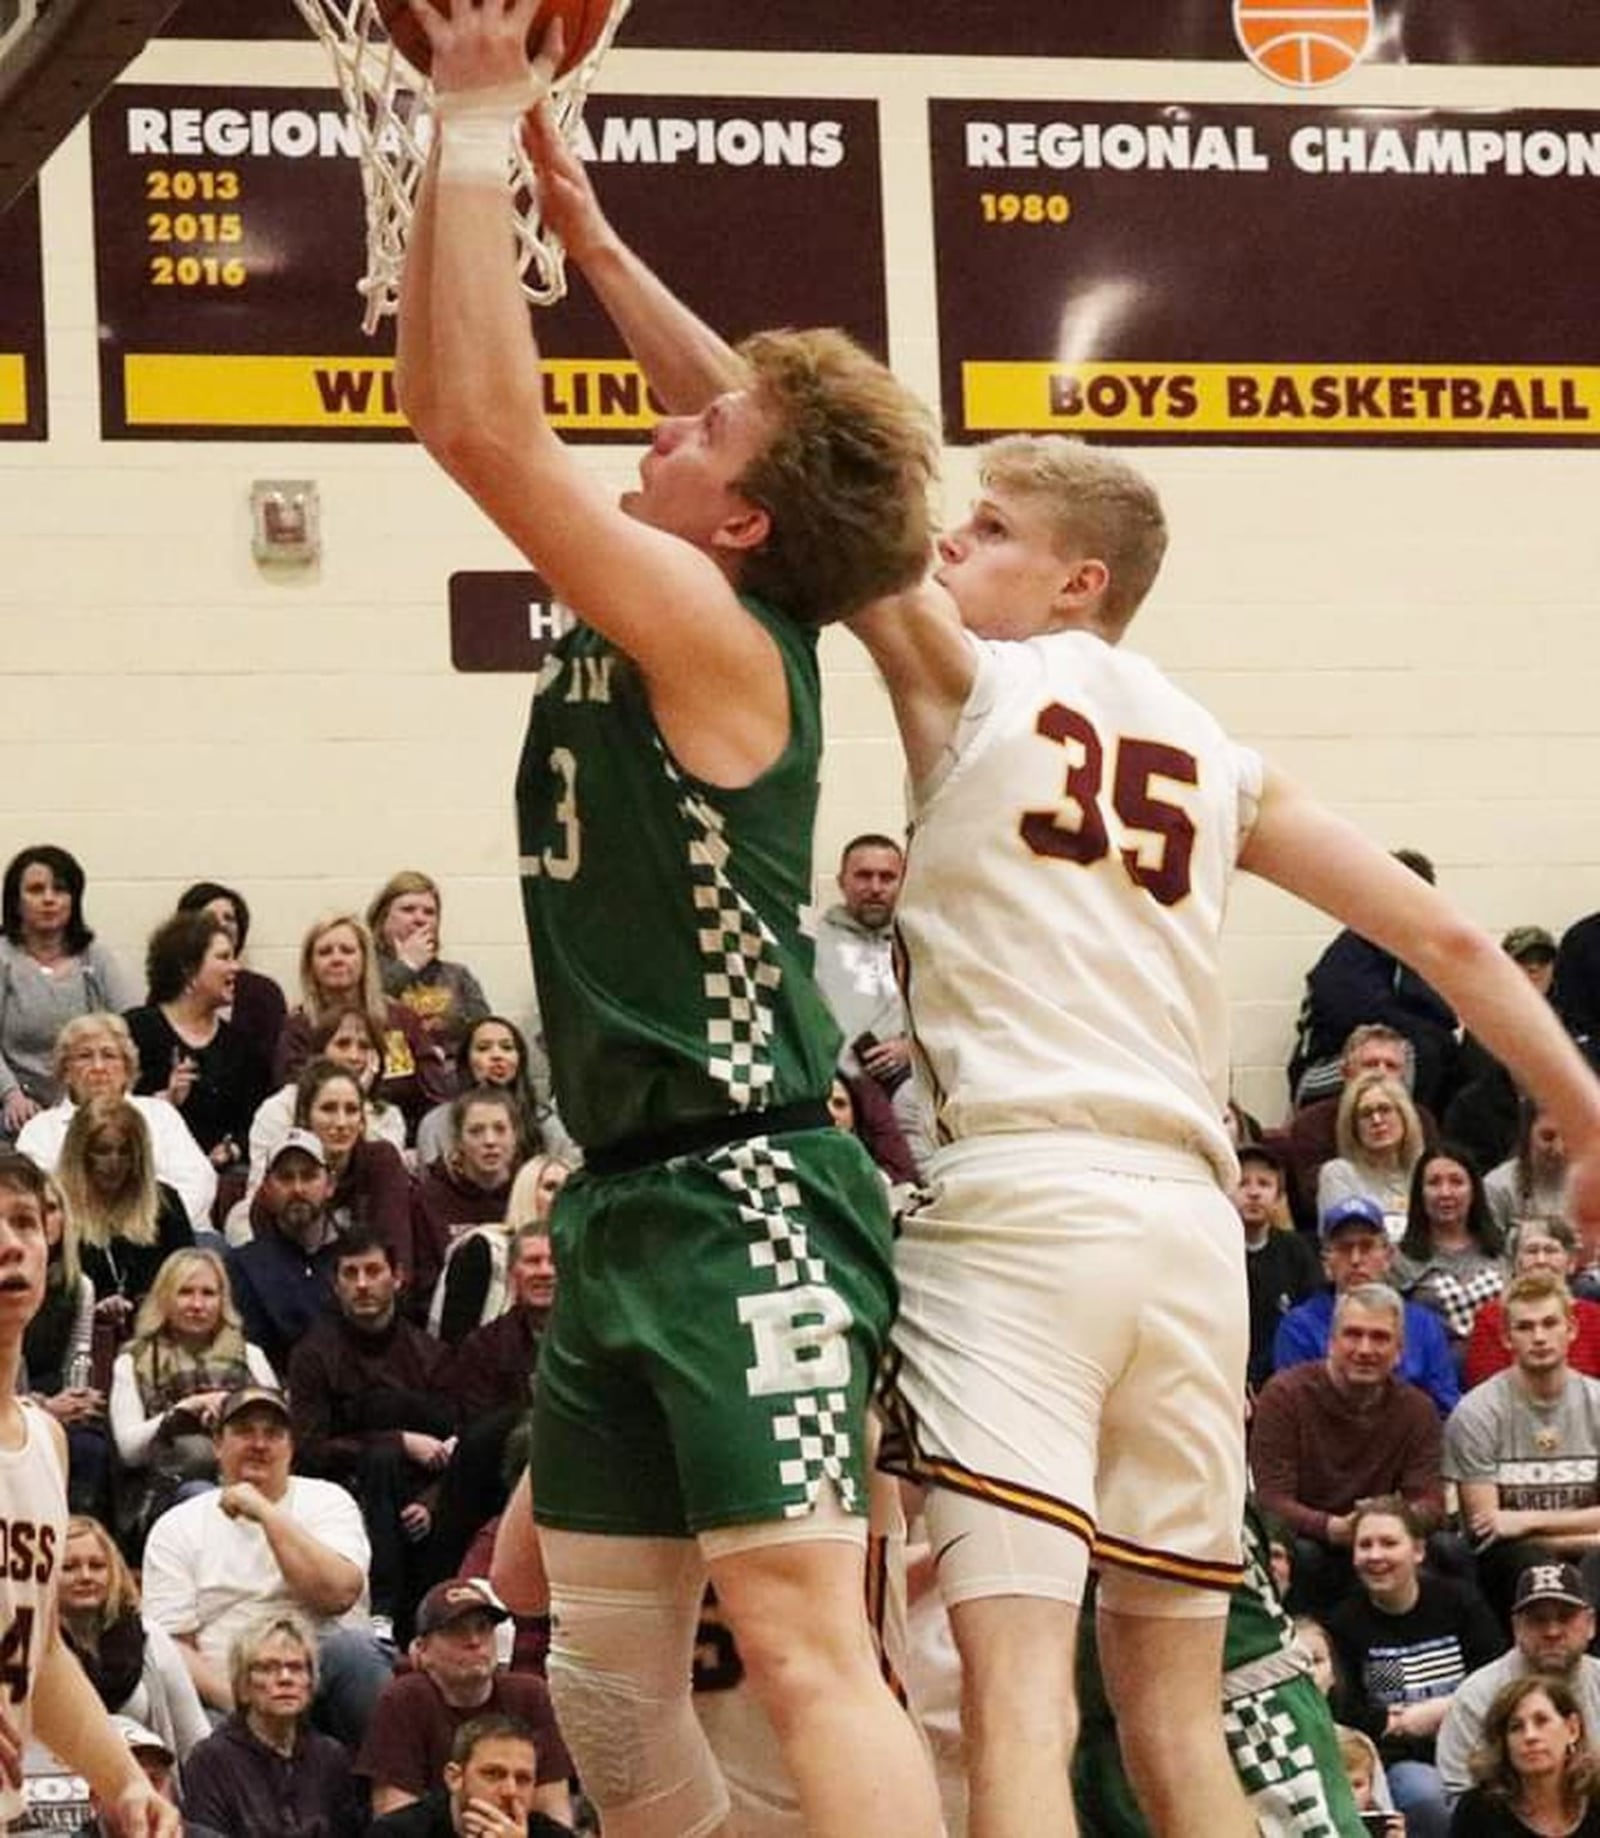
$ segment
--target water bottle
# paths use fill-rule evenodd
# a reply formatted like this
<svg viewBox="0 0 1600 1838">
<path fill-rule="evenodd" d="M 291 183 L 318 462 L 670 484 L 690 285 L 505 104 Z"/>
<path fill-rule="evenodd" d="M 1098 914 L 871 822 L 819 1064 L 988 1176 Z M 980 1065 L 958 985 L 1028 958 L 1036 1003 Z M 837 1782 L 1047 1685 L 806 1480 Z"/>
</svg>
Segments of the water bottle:
<svg viewBox="0 0 1600 1838">
<path fill-rule="evenodd" d="M 93 1366 L 91 1357 L 86 1351 L 75 1354 L 70 1363 L 67 1376 L 67 1390 L 86 1390 L 91 1387 L 93 1375 Z"/>
</svg>

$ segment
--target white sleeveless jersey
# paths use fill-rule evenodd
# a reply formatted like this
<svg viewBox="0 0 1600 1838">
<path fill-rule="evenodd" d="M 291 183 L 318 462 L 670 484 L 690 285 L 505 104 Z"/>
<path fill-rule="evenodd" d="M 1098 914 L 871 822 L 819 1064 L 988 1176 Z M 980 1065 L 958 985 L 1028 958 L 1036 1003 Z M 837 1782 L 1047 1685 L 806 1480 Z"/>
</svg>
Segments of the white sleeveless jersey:
<svg viewBox="0 0 1600 1838">
<path fill-rule="evenodd" d="M 38 1666 L 54 1621 L 58 1570 L 65 1542 L 66 1504 L 65 1481 L 43 1412 L 27 1402 L 20 1404 L 27 1439 L 18 1450 L 0 1450 L 0 1700 L 25 1744 L 31 1732 L 33 1688 Z M 23 1810 L 21 1790 L 0 1785 L 0 1831 Z"/>
<path fill-rule="evenodd" d="M 1080 631 L 976 646 L 979 671 L 948 754 L 920 792 L 897 922 L 904 948 L 908 1012 L 931 1088 L 942 1142 L 1009 1131 L 1084 1130 L 1196 1149 L 1230 1182 L 1236 1168 L 1222 1119 L 1227 1090 L 1228 1020 L 1220 969 L 1220 937 L 1230 879 L 1260 798 L 1263 764 L 1147 660 Z"/>
</svg>

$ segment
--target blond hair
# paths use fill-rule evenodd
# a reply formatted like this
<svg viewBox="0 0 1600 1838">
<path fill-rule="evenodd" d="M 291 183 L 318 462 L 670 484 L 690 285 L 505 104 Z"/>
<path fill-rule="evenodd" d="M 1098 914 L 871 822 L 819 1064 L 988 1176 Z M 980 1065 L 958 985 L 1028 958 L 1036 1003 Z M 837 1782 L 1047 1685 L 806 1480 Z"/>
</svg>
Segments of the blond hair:
<svg viewBox="0 0 1600 1838">
<path fill-rule="evenodd" d="M 1094 558 L 1104 563 L 1110 577 L 1099 602 L 1099 618 L 1112 636 L 1120 635 L 1146 598 L 1159 572 L 1169 539 L 1161 501 L 1149 481 L 1128 463 L 1062 435 L 1010 435 L 986 445 L 978 454 L 978 474 L 982 486 L 1044 502 L 1056 547 L 1063 559 Z"/>
<path fill-rule="evenodd" d="M 212 1343 L 220 1347 L 231 1332 L 238 1344 L 225 1349 L 243 1359 L 245 1346 L 241 1319 L 232 1297 L 231 1286 L 222 1256 L 206 1247 L 176 1249 L 164 1259 L 138 1309 L 130 1351 L 169 1332 L 169 1311 L 180 1284 L 198 1264 L 207 1267 L 218 1280 L 220 1297 L 219 1327 Z"/>
<path fill-rule="evenodd" d="M 119 1049 L 127 1074 L 127 1087 L 130 1091 L 138 1081 L 140 1070 L 140 1056 L 128 1025 L 121 1015 L 111 1011 L 94 1011 L 71 1018 L 61 1027 L 55 1039 L 52 1055 L 52 1067 L 55 1078 L 65 1088 L 67 1069 L 73 1054 L 82 1042 L 95 1037 L 109 1037 Z"/>
<path fill-rule="evenodd" d="M 353 913 L 337 913 L 320 918 L 309 928 L 303 941 L 299 961 L 299 979 L 303 1011 L 315 1027 L 335 1013 L 358 1005 L 369 1018 L 381 1050 L 388 1031 L 387 1000 L 381 986 L 372 936 L 363 921 Z M 330 931 L 345 926 L 354 932 L 362 954 L 362 973 L 357 990 L 331 998 L 323 994 L 315 979 L 312 967 L 315 946 Z"/>
<path fill-rule="evenodd" d="M 739 347 L 757 403 L 775 423 L 773 436 L 733 483 L 742 496 L 769 513 L 772 525 L 764 543 L 744 556 L 736 584 L 804 625 L 820 625 L 851 614 L 871 600 L 910 587 L 927 568 L 934 533 L 929 493 L 937 470 L 932 419 L 923 405 L 886 367 L 838 329 L 767 331 L 752 336 Z"/>
<path fill-rule="evenodd" d="M 81 1241 L 102 1248 L 114 1239 L 147 1246 L 157 1242 L 160 1206 L 150 1134 L 142 1114 L 124 1098 L 97 1097 L 77 1109 L 69 1123 L 55 1174 Z M 92 1141 L 111 1129 L 124 1132 L 130 1148 L 130 1171 L 125 1191 L 107 1203 L 89 1185 L 86 1154 Z"/>
<path fill-rule="evenodd" d="M 65 1533 L 66 1543 L 79 1536 L 92 1537 L 99 1546 L 108 1567 L 108 1588 L 105 1604 L 94 1612 L 87 1631 L 89 1644 L 97 1644 L 99 1634 L 109 1625 L 138 1610 L 141 1596 L 137 1581 L 107 1529 L 99 1520 L 87 1515 L 74 1514 L 67 1518 Z"/>
<path fill-rule="evenodd" d="M 1387 1098 L 1395 1107 L 1403 1126 L 1402 1138 L 1395 1152 L 1396 1166 L 1409 1177 L 1425 1148 L 1424 1132 L 1414 1102 L 1402 1084 L 1381 1073 L 1367 1073 L 1347 1081 L 1340 1096 L 1336 1122 L 1336 1143 L 1339 1155 L 1359 1167 L 1372 1168 L 1376 1165 L 1361 1142 L 1356 1125 L 1356 1111 L 1362 1098 L 1374 1091 Z"/>
<path fill-rule="evenodd" d="M 426 893 L 434 899 L 436 915 L 442 920 L 442 895 L 438 882 L 422 871 L 406 869 L 394 873 L 380 889 L 367 909 L 366 922 L 376 949 L 383 956 L 393 956 L 384 935 L 384 927 L 390 909 L 397 900 L 406 895 Z"/>
</svg>

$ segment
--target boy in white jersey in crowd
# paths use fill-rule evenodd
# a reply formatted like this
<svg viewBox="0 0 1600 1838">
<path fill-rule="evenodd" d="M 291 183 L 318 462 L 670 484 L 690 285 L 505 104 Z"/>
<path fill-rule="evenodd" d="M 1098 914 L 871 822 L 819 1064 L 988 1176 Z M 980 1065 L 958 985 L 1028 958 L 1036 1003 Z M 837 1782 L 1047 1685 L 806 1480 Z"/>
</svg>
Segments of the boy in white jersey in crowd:
<svg viewBox="0 0 1600 1838">
<path fill-rule="evenodd" d="M 0 1833 L 23 1809 L 21 1756 L 32 1733 L 88 1781 L 119 1838 L 176 1838 L 181 1828 L 176 1808 L 159 1797 L 110 1721 L 107 1711 L 59 1634 L 57 1599 L 59 1567 L 65 1542 L 67 1448 L 63 1431 L 45 1412 L 16 1396 L 24 1333 L 43 1300 L 47 1259 L 43 1176 L 28 1157 L 0 1150 Z"/>
<path fill-rule="evenodd" d="M 1580 1216 L 1600 1220 L 1600 1086 L 1514 964 L 1437 893 L 1241 747 L 1145 660 L 1116 648 L 1161 565 L 1167 530 L 1155 491 L 1126 464 L 1062 439 L 1013 437 L 981 456 L 981 494 L 967 521 L 942 541 L 930 580 L 851 622 L 886 677 L 909 761 L 915 818 L 898 921 L 905 949 L 908 1012 L 940 1125 L 930 1204 L 907 1219 L 896 1259 L 902 1292 L 884 1464 L 928 1484 L 927 1524 L 962 1658 L 974 1838 L 1075 1831 L 1066 1766 L 1075 1735 L 1072 1651 L 1090 1554 L 1101 1568 L 1098 1624 L 1103 1666 L 1132 1780 L 1157 1833 L 1234 1838 L 1256 1830 L 1223 1745 L 1218 1688 L 1228 1590 L 1239 1576 L 1247 1306 L 1241 1238 L 1228 1196 L 1237 1168 L 1222 1123 L 1229 1049 L 1219 950 L 1229 878 L 1241 866 L 1294 892 L 1413 965 L 1551 1109 L 1574 1152 L 1572 1201 Z"/>
</svg>

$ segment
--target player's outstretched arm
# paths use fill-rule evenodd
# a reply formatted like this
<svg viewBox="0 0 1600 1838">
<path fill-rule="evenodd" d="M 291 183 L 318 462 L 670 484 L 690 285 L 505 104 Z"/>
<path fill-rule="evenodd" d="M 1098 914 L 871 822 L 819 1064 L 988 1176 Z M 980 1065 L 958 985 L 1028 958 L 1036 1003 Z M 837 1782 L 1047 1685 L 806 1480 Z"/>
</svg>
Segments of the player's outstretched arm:
<svg viewBox="0 0 1600 1838">
<path fill-rule="evenodd" d="M 975 643 L 962 627 L 953 597 L 931 577 L 908 591 L 873 602 L 845 622 L 873 658 L 890 694 L 913 786 L 925 782 L 951 740 L 975 678 L 978 660 Z"/>
<path fill-rule="evenodd" d="M 73 1655 L 53 1628 L 34 1686 L 34 1728 L 40 1739 L 73 1770 L 85 1777 L 106 1809 L 117 1838 L 178 1838 L 182 1825 L 176 1808 L 157 1795 L 128 1748 L 110 1725 L 105 1707 Z"/>
<path fill-rule="evenodd" d="M 1400 958 L 1444 995 L 1467 1026 L 1549 1110 L 1566 1140 L 1569 1156 L 1569 1206 L 1579 1227 L 1600 1234 L 1600 1085 L 1548 1005 L 1489 935 L 1466 918 L 1438 891 L 1380 850 L 1351 825 L 1275 771 L 1269 771 L 1256 824 L 1241 854 L 1241 866 L 1301 897 Z"/>
<path fill-rule="evenodd" d="M 557 130 L 549 105 L 543 101 L 528 114 L 522 137 L 539 177 L 541 220 L 555 231 L 622 336 L 658 399 L 674 414 L 696 414 L 724 391 L 741 386 L 746 379 L 743 363 L 728 343 L 670 291 L 616 232 L 602 210 L 584 165 Z"/>
<path fill-rule="evenodd" d="M 736 596 L 711 554 L 754 545 L 766 537 L 767 513 L 754 507 L 730 510 L 701 547 L 627 516 L 557 437 L 544 410 L 542 362 L 517 276 L 503 154 L 530 87 L 525 46 L 536 0 L 476 7 L 465 0 L 412 0 L 432 46 L 432 72 L 442 111 L 440 147 L 424 175 L 421 204 L 422 258 L 401 292 L 401 402 L 423 444 L 540 571 L 559 598 L 635 660 L 646 678 L 656 719 L 690 771 L 724 785 L 747 783 L 780 753 L 788 732 L 787 686 L 776 645 Z M 538 62 L 546 75 L 554 56 L 547 41 Z"/>
</svg>

